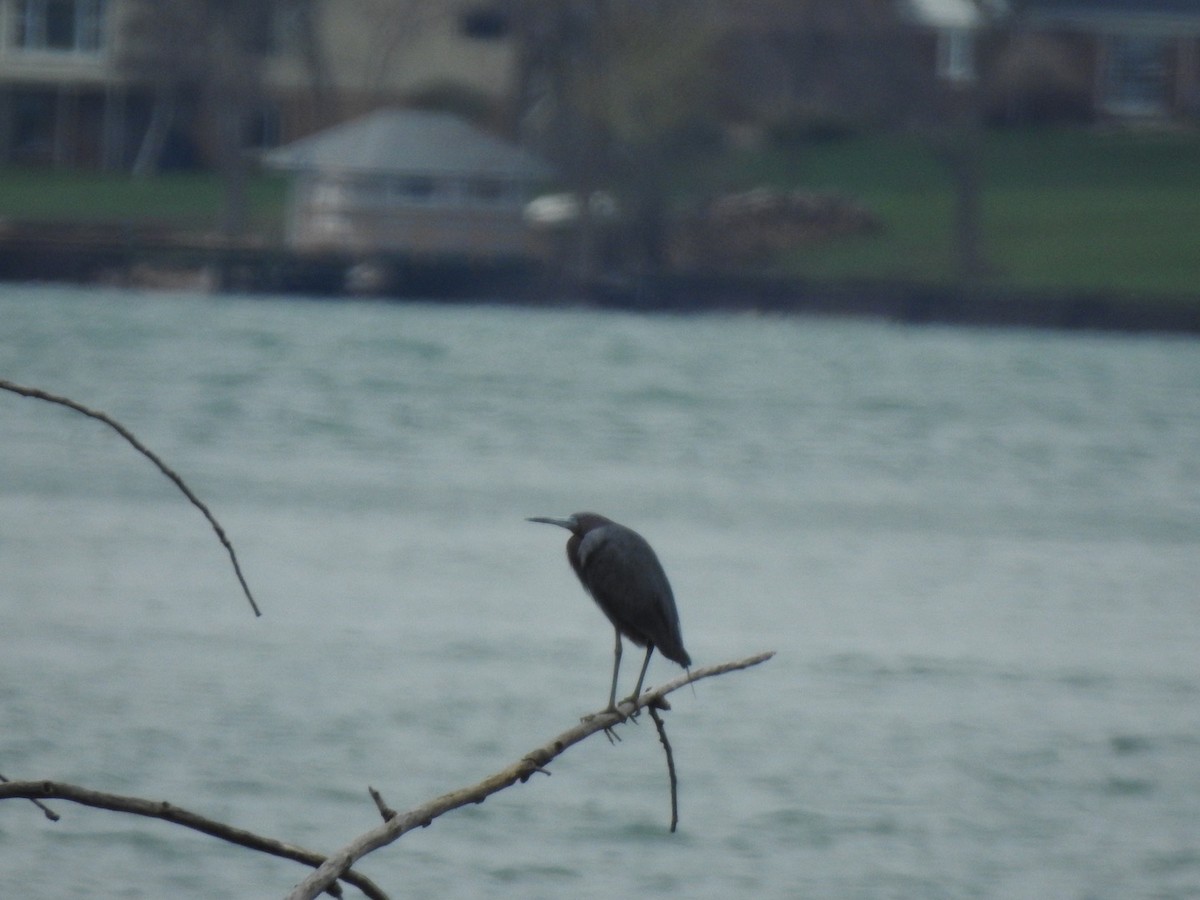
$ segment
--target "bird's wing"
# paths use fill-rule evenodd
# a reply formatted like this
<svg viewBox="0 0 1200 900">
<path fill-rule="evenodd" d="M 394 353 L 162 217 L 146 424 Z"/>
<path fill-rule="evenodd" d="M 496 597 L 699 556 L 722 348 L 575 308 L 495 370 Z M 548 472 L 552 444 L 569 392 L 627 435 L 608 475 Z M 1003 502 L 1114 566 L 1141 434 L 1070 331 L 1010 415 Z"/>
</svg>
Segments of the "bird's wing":
<svg viewBox="0 0 1200 900">
<path fill-rule="evenodd" d="M 616 627 L 639 645 L 652 643 L 669 658 L 687 657 L 682 645 L 678 616 L 671 587 L 663 569 L 652 548 L 640 535 L 622 526 L 612 525 L 593 529 L 583 536 L 579 549 L 581 577 L 592 596 Z"/>
</svg>

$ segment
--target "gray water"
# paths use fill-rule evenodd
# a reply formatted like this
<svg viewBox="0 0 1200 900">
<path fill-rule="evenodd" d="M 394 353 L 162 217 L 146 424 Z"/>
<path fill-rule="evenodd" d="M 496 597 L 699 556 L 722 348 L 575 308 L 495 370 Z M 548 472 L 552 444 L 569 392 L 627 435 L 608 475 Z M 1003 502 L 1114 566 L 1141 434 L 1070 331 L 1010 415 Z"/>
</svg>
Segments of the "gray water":
<svg viewBox="0 0 1200 900">
<path fill-rule="evenodd" d="M 445 817 L 369 857 L 359 868 L 396 897 L 1198 898 L 1200 882 L 1200 345 L 1187 339 L 897 327 L 885 323 L 761 317 L 645 317 L 589 312 L 157 295 L 6 287 L 0 293 L 0 377 L 66 395 L 118 418 L 185 478 L 227 528 L 265 615 L 254 620 L 208 524 L 151 465 L 100 423 L 0 391 L 0 772 L 165 800 L 276 838 L 330 852 L 377 823 L 367 784 L 401 810 L 494 773 L 606 702 L 612 632 L 567 569 L 563 532 L 522 520 L 592 508 L 640 529 L 656 546 L 676 589 L 687 647 L 698 666 L 775 649 L 772 662 L 676 692 L 667 722 L 679 769 L 681 826 L 672 836 L 665 762 L 651 723 L 625 726 L 616 746 L 598 736 L 570 750 L 544 775 Z M 51 825 L 26 801 L 0 802 L 0 897 L 282 897 L 305 870 L 166 824 L 56 802 L 63 821 Z M 657 684 L 680 670 L 656 658 L 648 679 Z M 631 687 L 638 652 L 629 650 L 621 687 Z"/>
</svg>

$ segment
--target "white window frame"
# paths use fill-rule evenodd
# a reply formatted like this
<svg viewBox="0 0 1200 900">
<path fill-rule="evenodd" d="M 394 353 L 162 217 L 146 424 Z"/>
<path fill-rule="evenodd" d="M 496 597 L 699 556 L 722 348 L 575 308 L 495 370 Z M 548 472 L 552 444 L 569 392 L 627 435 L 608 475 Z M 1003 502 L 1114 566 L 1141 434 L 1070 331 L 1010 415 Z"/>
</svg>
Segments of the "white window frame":
<svg viewBox="0 0 1200 900">
<path fill-rule="evenodd" d="M 18 8 L 20 27 L 17 37 L 17 47 L 22 50 L 34 52 L 94 55 L 103 53 L 106 49 L 105 20 L 107 12 L 107 0 L 22 0 Z M 65 4 L 70 5 L 71 31 L 70 43 L 66 45 L 49 43 L 48 26 L 52 5 Z"/>
<path fill-rule="evenodd" d="M 1124 34 L 1109 34 L 1104 40 L 1101 105 L 1105 111 L 1115 115 L 1156 117 L 1169 113 L 1169 87 L 1167 64 L 1170 42 L 1170 38 L 1162 35 Z"/>
</svg>

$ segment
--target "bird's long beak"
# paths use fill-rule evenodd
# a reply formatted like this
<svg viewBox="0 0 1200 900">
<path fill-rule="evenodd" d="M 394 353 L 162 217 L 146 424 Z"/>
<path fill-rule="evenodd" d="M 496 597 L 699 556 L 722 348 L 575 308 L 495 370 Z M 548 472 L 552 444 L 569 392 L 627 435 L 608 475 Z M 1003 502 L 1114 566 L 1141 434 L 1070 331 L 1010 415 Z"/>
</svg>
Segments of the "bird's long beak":
<svg viewBox="0 0 1200 900">
<path fill-rule="evenodd" d="M 550 524 L 558 526 L 568 530 L 573 530 L 576 524 L 573 518 L 534 517 L 531 517 L 526 520 L 532 522 Z"/>
</svg>

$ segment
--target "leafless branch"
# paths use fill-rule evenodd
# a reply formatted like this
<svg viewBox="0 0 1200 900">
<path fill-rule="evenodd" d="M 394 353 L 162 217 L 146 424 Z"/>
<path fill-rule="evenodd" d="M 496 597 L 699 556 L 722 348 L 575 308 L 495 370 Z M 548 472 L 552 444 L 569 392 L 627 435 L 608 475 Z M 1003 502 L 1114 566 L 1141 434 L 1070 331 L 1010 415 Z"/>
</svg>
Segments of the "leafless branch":
<svg viewBox="0 0 1200 900">
<path fill-rule="evenodd" d="M 390 807 L 386 802 L 379 791 L 368 785 L 368 790 L 382 818 L 385 822 L 394 818 L 398 815 L 397 811 Z"/>
<path fill-rule="evenodd" d="M 59 814 L 43 804 L 39 799 L 29 798 L 34 805 L 42 811 L 46 818 L 53 822 L 61 820 Z M 4 775 L 0 774 L 0 783 L 12 783 Z"/>
<path fill-rule="evenodd" d="M 677 778 L 672 749 L 666 733 L 664 720 L 660 717 L 657 705 L 650 705 L 648 709 L 657 729 L 660 741 L 664 749 L 667 763 L 670 785 L 671 807 L 671 817 L 670 832 L 675 833 L 678 823 L 678 803 Z"/>
<path fill-rule="evenodd" d="M 571 746 L 598 732 L 609 730 L 640 709 L 657 703 L 668 694 L 690 683 L 763 663 L 775 655 L 772 651 L 739 660 L 697 669 L 620 704 L 618 713 L 601 712 L 586 718 L 579 724 L 521 757 L 517 762 L 471 786 L 450 792 L 401 814 L 386 818 L 382 824 L 365 833 L 332 855 L 288 895 L 288 900 L 312 900 L 363 856 L 392 842 L 414 828 L 429 826 L 436 817 L 465 805 L 482 803 L 487 797 L 518 782 L 525 783 L 534 773 L 545 772 L 547 764 Z M 375 804 L 382 809 L 387 807 L 377 799 Z"/>
<path fill-rule="evenodd" d="M 758 665 L 775 656 L 772 651 L 745 658 L 694 670 L 619 705 L 619 713 L 599 712 L 523 756 L 520 760 L 474 785 L 444 795 L 400 815 L 390 808 L 376 789 L 369 789 L 384 822 L 330 856 L 269 838 L 207 818 L 164 801 L 156 801 L 98 791 L 63 782 L 47 781 L 8 781 L 0 777 L 0 799 L 30 799 L 46 810 L 39 800 L 54 799 L 171 822 L 247 848 L 314 867 L 314 872 L 294 889 L 288 900 L 311 900 L 324 891 L 340 897 L 339 880 L 358 888 L 366 897 L 387 900 L 386 895 L 374 882 L 350 868 L 363 856 L 390 843 L 417 827 L 427 827 L 434 819 L 451 810 L 473 803 L 482 803 L 488 796 L 540 773 L 549 775 L 547 764 L 571 746 L 596 733 L 613 729 L 642 708 L 649 708 L 666 751 L 672 786 L 672 832 L 677 822 L 676 781 L 672 754 L 658 710 L 670 708 L 663 698 L 679 688 L 699 680 Z"/>
<path fill-rule="evenodd" d="M 314 867 L 321 865 L 327 858 L 322 854 L 269 838 L 213 820 L 169 803 L 102 792 L 66 783 L 50 781 L 8 781 L 0 785 L 0 801 L 13 798 L 65 800 L 91 807 L 160 819 L 201 832 L 233 844 Z M 345 869 L 336 877 L 358 888 L 365 896 L 379 900 L 387 900 L 387 895 L 369 879 L 350 869 Z M 337 888 L 332 881 L 320 889 Z"/>
<path fill-rule="evenodd" d="M 0 378 L 0 388 L 22 396 L 61 405 L 105 424 L 114 430 L 132 446 L 155 465 L 166 477 L 172 481 L 192 504 L 205 516 L 222 544 L 228 552 L 234 571 L 255 615 L 262 616 L 242 572 L 233 547 L 222 527 L 208 508 L 192 491 L 178 474 L 169 467 L 124 426 L 104 413 L 92 409 L 68 398 L 55 395 L 40 389 L 22 386 Z"/>
</svg>

